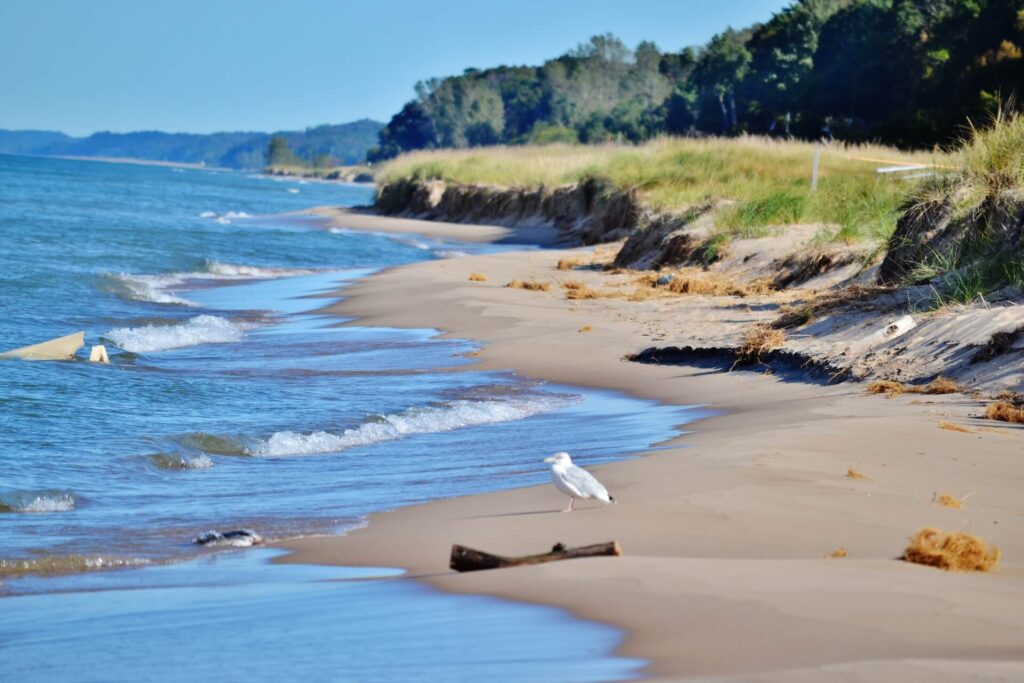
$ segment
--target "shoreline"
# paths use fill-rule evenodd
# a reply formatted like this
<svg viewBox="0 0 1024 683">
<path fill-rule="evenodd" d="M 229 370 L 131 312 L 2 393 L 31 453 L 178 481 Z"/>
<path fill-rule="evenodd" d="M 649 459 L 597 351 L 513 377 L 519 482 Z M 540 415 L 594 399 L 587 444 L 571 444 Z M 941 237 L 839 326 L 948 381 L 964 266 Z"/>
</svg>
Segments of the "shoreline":
<svg viewBox="0 0 1024 683">
<path fill-rule="evenodd" d="M 341 537 L 317 537 L 288 542 L 288 562 L 405 567 L 413 577 L 447 591 L 490 594 L 514 600 L 559 606 L 585 618 L 619 626 L 628 634 L 618 654 L 646 659 L 653 678 L 700 676 L 765 680 L 851 676 L 851 680 L 906 680 L 910 672 L 936 680 L 961 680 L 967 672 L 1003 681 L 1024 674 L 1024 619 L 1013 606 L 1024 588 L 1024 513 L 1018 499 L 1024 472 L 1021 430 L 976 420 L 977 402 L 955 394 L 918 402 L 865 395 L 861 385 L 788 382 L 749 371 L 727 373 L 711 367 L 636 364 L 621 359 L 659 339 L 679 338 L 687 329 L 719 322 L 724 313 L 700 297 L 665 302 L 566 301 L 559 292 L 528 292 L 502 287 L 509 279 L 597 278 L 597 273 L 556 271 L 559 257 L 592 251 L 581 248 L 469 256 L 389 269 L 345 288 L 325 311 L 354 320 L 350 324 L 437 328 L 446 335 L 483 342 L 474 370 L 500 369 L 554 382 L 612 390 L 676 405 L 705 404 L 721 413 L 689 424 L 695 430 L 644 456 L 595 468 L 621 504 L 605 508 L 586 503 L 572 515 L 554 514 L 565 502 L 551 485 L 437 501 L 372 515 L 367 526 Z M 971 531 L 1003 547 L 1003 559 L 994 574 L 952 574 L 896 561 L 911 534 L 926 526 Z M 577 545 L 618 539 L 626 555 L 462 575 L 447 571 L 447 554 L 452 542 L 508 555 L 542 552 L 556 541 Z M 364 213 L 320 211 L 333 227 L 523 244 L 536 235 L 505 228 L 383 218 Z M 935 492 L 974 493 L 965 509 L 949 510 L 930 503 Z M 724 316 L 757 318 L 738 302 Z M 939 428 L 941 419 L 966 427 L 969 434 Z M 850 553 L 844 559 L 825 559 L 840 546 Z M 469 272 L 487 274 L 488 282 L 468 282 Z M 863 472 L 870 480 L 848 479 L 847 469 Z M 548 246 L 559 236 L 548 229 Z"/>
</svg>

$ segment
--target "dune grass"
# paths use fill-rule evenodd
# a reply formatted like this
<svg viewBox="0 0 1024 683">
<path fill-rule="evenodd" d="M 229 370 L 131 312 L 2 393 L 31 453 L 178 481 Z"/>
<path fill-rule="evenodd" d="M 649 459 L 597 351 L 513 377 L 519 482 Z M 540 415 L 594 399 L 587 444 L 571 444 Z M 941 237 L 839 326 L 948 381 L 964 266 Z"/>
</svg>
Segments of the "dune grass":
<svg viewBox="0 0 1024 683">
<path fill-rule="evenodd" d="M 1024 188 L 1024 115 L 1000 109 L 985 126 L 968 125 L 955 152 L 949 155 L 951 171 L 935 177 L 921 184 L 915 194 L 922 203 L 951 197 L 958 212 L 964 214 L 974 211 L 988 201 L 997 200 L 1006 193 Z"/>
<path fill-rule="evenodd" d="M 513 187 L 564 186 L 592 177 L 604 178 L 619 188 L 635 188 L 652 208 L 679 211 L 710 201 L 725 200 L 716 217 L 717 229 L 728 236 L 760 236 L 768 226 L 817 223 L 832 225 L 828 236 L 837 240 L 886 239 L 893 231 L 900 207 L 914 187 L 914 182 L 876 173 L 878 162 L 851 159 L 861 157 L 911 163 L 948 163 L 946 155 L 902 151 L 874 145 L 848 146 L 834 143 L 822 148 L 818 192 L 809 190 L 814 143 L 745 136 L 733 138 L 660 138 L 638 146 L 606 145 L 595 146 L 561 145 L 500 147 L 412 152 L 391 160 L 378 173 L 378 181 L 385 183 L 405 178 L 432 179 Z"/>
</svg>

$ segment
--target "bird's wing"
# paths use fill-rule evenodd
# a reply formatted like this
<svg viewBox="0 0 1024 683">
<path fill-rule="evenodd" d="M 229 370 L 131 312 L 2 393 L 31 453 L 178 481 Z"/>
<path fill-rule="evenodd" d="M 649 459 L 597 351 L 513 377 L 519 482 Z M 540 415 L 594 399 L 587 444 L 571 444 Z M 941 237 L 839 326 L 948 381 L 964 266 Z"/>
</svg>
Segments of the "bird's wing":
<svg viewBox="0 0 1024 683">
<path fill-rule="evenodd" d="M 583 497 L 593 497 L 607 502 L 609 499 L 609 495 L 605 487 L 591 474 L 585 470 L 575 465 L 571 465 L 566 469 L 565 476 L 568 483 L 578 490 Z"/>
</svg>

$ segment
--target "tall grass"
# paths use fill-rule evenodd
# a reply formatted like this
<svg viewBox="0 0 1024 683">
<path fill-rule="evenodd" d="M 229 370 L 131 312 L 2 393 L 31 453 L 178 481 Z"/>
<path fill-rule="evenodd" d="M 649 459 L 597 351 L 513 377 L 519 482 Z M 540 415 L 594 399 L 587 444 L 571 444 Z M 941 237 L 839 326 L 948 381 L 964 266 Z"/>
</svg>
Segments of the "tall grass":
<svg viewBox="0 0 1024 683">
<path fill-rule="evenodd" d="M 930 153 L 909 153 L 875 145 L 853 146 L 831 144 L 822 153 L 818 191 L 811 193 L 810 181 L 814 144 L 746 136 L 735 138 L 660 138 L 638 146 L 603 145 L 599 146 L 562 145 L 502 147 L 413 152 L 394 159 L 378 172 L 378 181 L 387 182 L 403 178 L 434 179 L 515 187 L 560 186 L 575 183 L 592 176 L 603 178 L 620 188 L 635 188 L 653 208 L 679 211 L 711 200 L 727 200 L 717 217 L 718 230 L 729 236 L 759 236 L 765 227 L 802 223 L 821 223 L 835 226 L 831 236 L 842 240 L 887 239 L 894 229 L 899 207 L 914 186 L 909 182 L 875 173 L 878 163 L 855 160 L 850 157 L 881 158 L 910 163 L 935 163 L 940 157 Z"/>
<path fill-rule="evenodd" d="M 979 129 L 970 124 L 969 132 L 955 156 L 959 169 L 948 180 L 952 182 L 961 201 L 969 207 L 979 206 L 987 200 L 999 198 L 1009 191 L 1024 189 L 1024 116 L 999 110 L 987 128 Z"/>
</svg>

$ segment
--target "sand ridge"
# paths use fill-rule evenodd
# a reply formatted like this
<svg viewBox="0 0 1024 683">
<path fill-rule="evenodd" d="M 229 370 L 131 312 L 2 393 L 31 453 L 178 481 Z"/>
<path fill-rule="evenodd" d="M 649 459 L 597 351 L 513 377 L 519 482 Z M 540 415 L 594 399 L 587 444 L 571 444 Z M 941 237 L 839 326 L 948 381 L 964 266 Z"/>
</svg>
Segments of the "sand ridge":
<svg viewBox="0 0 1024 683">
<path fill-rule="evenodd" d="M 552 249 L 455 258 L 390 269 L 346 288 L 329 311 L 367 325 L 440 328 L 447 335 L 483 341 L 475 368 L 514 370 L 524 375 L 565 383 L 612 389 L 680 405 L 707 405 L 718 411 L 661 451 L 596 469 L 620 504 L 602 507 L 586 503 L 572 515 L 558 512 L 566 502 L 552 485 L 433 502 L 373 515 L 367 527 L 344 536 L 302 539 L 287 544 L 294 552 L 286 561 L 406 567 L 412 575 L 445 590 L 488 594 L 557 606 L 627 629 L 621 654 L 650 659 L 649 675 L 660 680 L 898 680 L 959 681 L 972 674 L 983 680 L 1024 680 L 1024 429 L 982 420 L 983 405 L 962 395 L 889 399 L 865 394 L 863 385 L 789 382 L 756 371 L 726 372 L 715 366 L 640 365 L 623 359 L 647 346 L 698 336 L 712 341 L 772 315 L 742 301 L 697 296 L 639 301 L 616 299 L 570 301 L 558 285 L 545 292 L 505 288 L 512 279 L 581 280 L 600 287 L 608 276 L 594 271 L 557 271 L 559 258 L 588 256 L 593 249 Z M 954 574 L 897 561 L 910 536 L 923 527 L 970 531 L 1002 547 L 1002 559 L 992 574 Z M 507 555 L 543 552 L 556 541 L 577 545 L 618 539 L 626 555 L 460 575 L 446 569 L 453 542 Z M 437 236 L 508 239 L 508 230 L 402 220 L 401 232 L 430 229 Z M 952 510 L 931 503 L 936 491 L 974 492 L 964 509 Z M 383 232 L 394 220 L 361 215 L 357 227 L 342 214 L 335 225 Z M 969 433 L 941 429 L 941 420 L 965 426 Z M 841 546 L 848 557 L 826 557 Z M 851 468 L 870 479 L 847 478 Z M 470 281 L 470 273 L 484 274 L 487 281 Z"/>
</svg>

